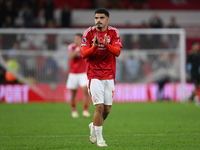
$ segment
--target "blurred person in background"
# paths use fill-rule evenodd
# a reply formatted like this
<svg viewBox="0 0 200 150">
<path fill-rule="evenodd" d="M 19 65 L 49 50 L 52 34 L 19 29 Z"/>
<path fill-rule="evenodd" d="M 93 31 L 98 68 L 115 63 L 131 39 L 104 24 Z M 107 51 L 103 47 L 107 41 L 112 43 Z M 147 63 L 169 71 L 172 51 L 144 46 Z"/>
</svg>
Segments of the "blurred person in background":
<svg viewBox="0 0 200 150">
<path fill-rule="evenodd" d="M 12 72 L 8 70 L 6 70 L 5 75 L 5 77 L 6 83 L 11 84 L 17 84 L 18 82 L 17 78 L 16 78 L 15 74 L 14 74 L 11 72 L 17 73 L 19 70 L 19 66 L 20 68 L 19 64 L 16 59 L 15 56 L 14 57 L 8 60 L 7 63 L 8 68 L 12 70 Z"/>
<path fill-rule="evenodd" d="M 6 16 L 5 18 L 5 22 L 2 24 L 2 28 L 10 28 L 14 27 L 14 23 L 12 22 L 12 18 L 10 16 Z"/>
<path fill-rule="evenodd" d="M 85 117 L 89 117 L 91 116 L 89 112 L 88 111 L 89 98 L 87 88 L 87 82 L 86 69 L 86 65 L 85 61 L 81 56 L 81 43 L 82 35 L 80 34 L 76 34 L 75 36 L 74 43 L 71 43 L 68 47 L 68 52 L 70 57 L 70 61 L 69 72 L 67 83 L 67 88 L 71 90 L 71 101 L 72 117 L 74 118 L 78 118 L 79 116 L 79 115 L 76 108 L 76 101 L 75 99 L 78 87 L 81 86 L 83 93 L 83 101 L 84 105 L 82 115 Z"/>
<path fill-rule="evenodd" d="M 157 28 L 155 29 L 162 28 L 163 28 L 163 22 L 161 18 L 156 14 L 155 14 L 150 18 L 149 23 L 150 27 L 153 28 Z"/>
<path fill-rule="evenodd" d="M 123 45 L 123 48 L 127 50 L 132 50 L 133 48 L 132 34 L 125 34 L 123 37 L 123 43 L 122 41 Z M 131 28 L 131 23 L 130 22 L 126 22 L 125 27 L 126 28 Z"/>
<path fill-rule="evenodd" d="M 58 66 L 56 61 L 51 57 L 47 57 L 46 61 L 42 69 L 42 71 L 41 78 L 42 76 L 42 81 L 45 81 L 47 83 L 55 83 L 57 82 Z"/>
<path fill-rule="evenodd" d="M 179 38 L 178 40 L 179 36 L 175 34 L 170 34 L 168 37 L 168 47 L 171 48 L 177 48 L 178 42 Z M 170 22 L 168 26 L 166 27 L 171 29 L 175 28 L 179 28 L 181 27 L 177 24 L 176 19 L 173 15 L 170 19 Z"/>
<path fill-rule="evenodd" d="M 139 61 L 138 58 L 137 58 L 133 56 L 130 56 L 126 59 L 125 64 L 125 69 L 126 71 L 125 76 L 125 80 L 128 82 L 132 82 L 137 80 L 139 76 L 139 72 L 140 66 L 141 66 Z"/>
<path fill-rule="evenodd" d="M 122 45 L 121 43 L 120 36 L 118 30 L 114 27 L 108 25 L 109 20 L 110 22 L 109 13 L 106 9 L 97 9 L 94 14 L 94 18 L 95 26 L 89 28 L 85 30 L 83 36 L 81 45 L 82 49 L 81 53 L 83 58 L 86 59 L 87 68 L 88 84 L 88 89 L 92 99 L 94 106 L 95 104 L 94 122 L 89 124 L 90 132 L 90 142 L 94 144 L 97 140 L 97 146 L 103 147 L 107 146 L 103 138 L 102 131 L 103 127 L 103 123 L 108 116 L 110 112 L 112 106 L 115 86 L 114 85 L 115 81 L 116 69 L 116 59 L 120 54 Z"/>
<path fill-rule="evenodd" d="M 35 18 L 36 16 L 37 18 L 37 14 L 39 9 L 39 0 L 30 0 L 26 1 L 27 4 L 31 10 Z"/>
<path fill-rule="evenodd" d="M 20 53 L 19 52 L 20 46 L 18 42 L 15 42 L 12 47 L 13 48 L 9 49 L 8 58 L 14 58 L 18 59 L 18 55 L 16 55 Z"/>
<path fill-rule="evenodd" d="M 24 27 L 29 28 L 33 27 L 34 23 L 34 14 L 31 9 L 29 5 L 24 5 L 23 13 L 23 17 Z"/>
<path fill-rule="evenodd" d="M 119 59 L 116 59 L 116 82 L 120 82 L 122 80 L 122 76 L 123 70 L 122 72 L 123 67 L 123 63 L 121 59 L 117 58 Z"/>
<path fill-rule="evenodd" d="M 150 18 L 149 23 L 150 27 L 154 29 L 159 29 L 163 28 L 163 22 L 161 18 L 156 14 L 155 14 Z M 156 49 L 162 48 L 162 46 L 161 35 L 157 34 L 153 34 L 155 35 L 152 35 L 153 48 Z"/>
<path fill-rule="evenodd" d="M 151 34 L 139 34 L 139 38 L 138 42 L 139 48 L 145 50 L 149 49 L 153 49 L 154 48 L 153 37 Z M 143 20 L 140 26 L 141 29 L 145 29 L 149 28 L 149 25 L 144 21 Z"/>
<path fill-rule="evenodd" d="M 27 55 L 25 56 L 19 55 L 20 57 L 18 62 L 19 62 L 21 67 L 20 68 L 20 74 L 21 74 L 27 79 L 31 81 L 34 81 L 36 77 L 37 60 L 36 57 L 32 57 L 31 55 Z M 34 51 L 35 49 L 36 48 L 32 45 L 25 45 L 27 46 L 22 49 L 25 49 L 27 51 Z"/>
<path fill-rule="evenodd" d="M 5 17 L 10 16 L 11 20 L 11 24 L 15 25 L 14 24 L 15 18 L 17 17 L 17 13 L 15 9 L 14 2 L 15 1 L 10 0 L 6 0 L 5 2 L 5 6 L 3 10 L 2 9 L 3 13 L 3 17 Z M 6 19 L 6 18 L 3 19 L 5 23 Z"/>
<path fill-rule="evenodd" d="M 65 4 L 61 13 L 61 24 L 63 28 L 67 28 L 71 27 L 71 11 L 68 4 Z"/>
<path fill-rule="evenodd" d="M 191 49 L 188 54 L 187 61 L 187 67 L 188 79 L 193 83 L 195 87 L 188 99 L 188 101 L 190 100 L 194 100 L 197 106 L 198 104 L 199 106 L 199 98 L 198 94 L 200 82 L 200 58 L 199 43 L 195 41 L 196 42 L 192 42 L 191 47 Z"/>
<path fill-rule="evenodd" d="M 12 72 L 20 74 L 22 73 L 22 69 L 21 71 L 22 67 L 21 65 L 22 63 L 18 60 L 20 60 L 19 57 L 21 55 L 17 55 L 19 54 L 19 51 L 20 47 L 18 42 L 15 42 L 12 47 L 13 48 L 9 49 L 7 57 L 7 65 L 12 71 L 11 73 L 8 69 L 6 72 L 5 77 L 7 83 L 11 84 L 15 84 L 19 83 L 19 82 L 16 77 Z"/>
<path fill-rule="evenodd" d="M 47 25 L 49 20 L 54 20 L 54 11 L 55 5 L 53 0 L 45 0 L 43 4 L 44 13 L 44 17 L 46 22 Z"/>
<path fill-rule="evenodd" d="M 57 35 L 55 34 L 46 34 L 46 41 L 48 50 L 56 50 L 57 47 L 56 43 Z M 54 20 L 48 20 L 47 27 L 48 28 L 52 29 L 56 27 L 55 26 Z"/>
<path fill-rule="evenodd" d="M 169 59 L 169 58 L 168 54 L 162 54 L 158 56 L 158 58 L 154 60 L 151 67 L 152 71 L 155 75 L 155 81 L 157 82 L 158 86 L 157 96 L 157 100 L 167 100 L 170 98 L 164 97 L 164 92 L 163 90 L 166 83 L 169 82 L 170 78 L 170 76 L 166 73 L 170 70 L 171 66 Z"/>
</svg>

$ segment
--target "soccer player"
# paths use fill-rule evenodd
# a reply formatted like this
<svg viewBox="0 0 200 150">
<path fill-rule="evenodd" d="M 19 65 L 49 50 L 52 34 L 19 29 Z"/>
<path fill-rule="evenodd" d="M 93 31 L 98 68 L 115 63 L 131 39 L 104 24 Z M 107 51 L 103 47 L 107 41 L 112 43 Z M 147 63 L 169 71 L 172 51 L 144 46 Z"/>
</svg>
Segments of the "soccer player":
<svg viewBox="0 0 200 150">
<path fill-rule="evenodd" d="M 194 84 L 195 86 L 195 88 L 192 92 L 189 98 L 189 100 L 194 100 L 197 106 L 198 104 L 199 106 L 199 99 L 198 94 L 200 82 L 200 58 L 199 43 L 197 42 L 193 42 L 191 45 L 191 49 L 188 54 L 187 63 L 187 69 L 189 77 Z"/>
<path fill-rule="evenodd" d="M 72 117 L 74 118 L 78 118 L 79 116 L 79 115 L 76 108 L 76 103 L 75 98 L 78 86 L 80 85 L 82 87 L 83 95 L 84 106 L 82 114 L 85 117 L 90 117 L 90 113 L 88 111 L 88 105 L 89 101 L 87 87 L 87 80 L 86 69 L 86 65 L 85 61 L 81 56 L 81 43 L 82 35 L 80 34 L 76 34 L 75 36 L 74 43 L 70 44 L 68 47 L 68 51 L 70 58 L 69 74 L 67 82 L 67 88 L 70 89 L 71 89 L 71 101 Z"/>
<path fill-rule="evenodd" d="M 95 143 L 97 139 L 97 145 L 102 147 L 107 145 L 104 140 L 102 134 L 102 129 L 104 120 L 105 120 L 110 112 L 113 100 L 115 78 L 116 68 L 116 59 L 120 54 L 121 48 L 122 46 L 118 30 L 114 27 L 108 25 L 109 20 L 110 20 L 109 16 L 109 12 L 105 9 L 97 9 L 94 14 L 95 18 L 94 17 L 95 26 L 90 27 L 86 30 L 84 32 L 82 40 L 82 49 L 81 51 L 82 57 L 86 59 L 86 63 L 88 82 L 88 89 L 95 107 L 94 119 L 92 123 L 89 124 L 90 132 L 90 139 L 91 143 Z"/>
</svg>

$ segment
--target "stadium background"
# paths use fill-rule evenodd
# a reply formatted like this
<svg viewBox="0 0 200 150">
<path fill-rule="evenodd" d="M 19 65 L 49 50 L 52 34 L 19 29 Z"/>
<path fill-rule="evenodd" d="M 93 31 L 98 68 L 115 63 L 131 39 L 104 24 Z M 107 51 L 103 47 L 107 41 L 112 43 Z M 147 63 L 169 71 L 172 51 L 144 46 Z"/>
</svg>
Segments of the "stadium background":
<svg viewBox="0 0 200 150">
<path fill-rule="evenodd" d="M 69 102 L 70 92 L 65 87 L 65 83 L 67 79 L 68 71 L 67 56 L 64 67 L 59 67 L 60 59 L 50 59 L 48 58 L 58 52 L 67 55 L 66 49 L 68 44 L 73 42 L 73 34 L 62 43 L 56 42 L 57 35 L 53 34 L 48 35 L 44 38 L 39 38 L 28 36 L 19 36 L 16 34 L 4 34 L 3 31 L 14 29 L 14 30 L 25 29 L 31 30 L 32 28 L 39 29 L 69 29 L 86 28 L 93 25 L 93 14 L 95 8 L 104 7 L 109 9 L 111 16 L 110 24 L 120 29 L 128 28 L 133 29 L 144 28 L 146 29 L 181 28 L 186 31 L 186 55 L 190 48 L 191 41 L 200 41 L 200 35 L 198 34 L 200 30 L 200 2 L 196 0 L 167 0 L 161 3 L 154 0 L 111 0 L 107 1 L 89 0 L 84 1 L 72 0 L 61 0 L 57 1 L 49 0 L 30 0 L 26 1 L 20 0 L 1 0 L 0 3 L 0 47 L 3 58 L 8 62 L 16 56 L 20 56 L 21 64 L 28 64 L 21 67 L 25 79 L 44 92 L 45 96 L 42 96 L 29 86 L 19 81 L 9 81 L 5 80 L 5 75 L 1 77 L 1 85 L 0 98 L 3 102 L 10 103 L 26 103 L 31 101 L 50 102 Z M 135 102 L 156 101 L 158 98 L 156 92 L 157 82 L 146 83 L 140 82 L 142 77 L 154 72 L 152 68 L 152 62 L 148 62 L 141 68 L 140 64 L 133 61 L 127 61 L 130 59 L 123 59 L 121 65 L 120 73 L 117 74 L 117 81 L 114 102 Z M 164 88 L 164 100 L 180 101 L 179 84 L 180 80 L 176 80 L 171 83 L 167 83 Z M 145 49 L 155 49 L 154 45 L 143 47 L 131 37 L 123 36 L 122 38 L 123 50 L 128 52 Z M 54 75 L 48 78 L 44 75 L 41 76 L 41 72 L 48 68 L 49 64 L 53 66 Z M 156 49 L 164 49 L 177 48 L 167 42 L 162 41 Z M 193 87 L 189 82 L 186 87 L 186 94 L 188 96 Z M 175 18 L 177 24 L 170 26 L 171 18 Z M 82 94 L 79 89 L 77 100 L 81 100 Z M 31 57 L 26 60 L 25 52 Z M 138 71 L 133 69 L 138 67 Z M 22 73 L 19 68 L 18 73 Z M 45 52 L 48 54 L 39 54 Z M 44 62 L 48 60 L 48 63 Z"/>
</svg>

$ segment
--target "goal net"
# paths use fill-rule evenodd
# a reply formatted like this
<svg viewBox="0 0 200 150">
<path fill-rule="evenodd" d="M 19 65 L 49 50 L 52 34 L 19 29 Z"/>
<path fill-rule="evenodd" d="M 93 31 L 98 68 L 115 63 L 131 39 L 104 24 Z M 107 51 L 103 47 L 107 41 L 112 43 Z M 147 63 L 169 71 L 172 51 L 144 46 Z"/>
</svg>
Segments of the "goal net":
<svg viewBox="0 0 200 150">
<path fill-rule="evenodd" d="M 193 87 L 186 86 L 185 59 L 185 33 L 183 29 L 119 29 L 119 31 L 123 47 L 121 51 L 121 55 L 117 58 L 116 67 L 116 80 L 115 101 L 148 101 L 146 100 L 156 101 L 159 97 L 159 89 L 161 88 L 165 99 L 180 101 L 186 97 Z M 39 96 L 28 98 L 31 99 L 45 99 L 57 101 L 69 101 L 70 96 L 70 92 L 66 89 L 65 85 L 68 76 L 69 58 L 67 51 L 67 46 L 74 41 L 74 37 L 76 33 L 83 33 L 84 29 L 8 29 L 4 30 L 0 29 L 0 65 L 15 75 L 20 84 L 27 85 L 32 92 Z M 7 85 L 5 85 L 0 95 L 1 98 L 5 98 Z M 80 91 L 76 99 L 81 99 L 81 93 Z"/>
</svg>

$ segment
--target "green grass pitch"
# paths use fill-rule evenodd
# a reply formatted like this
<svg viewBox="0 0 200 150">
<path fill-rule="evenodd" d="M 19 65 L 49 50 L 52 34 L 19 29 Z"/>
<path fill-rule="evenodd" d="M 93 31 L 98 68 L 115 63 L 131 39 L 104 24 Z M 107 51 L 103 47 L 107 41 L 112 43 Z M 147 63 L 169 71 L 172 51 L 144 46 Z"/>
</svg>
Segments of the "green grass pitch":
<svg viewBox="0 0 200 150">
<path fill-rule="evenodd" d="M 89 131 L 88 124 L 94 119 L 90 118 L 83 118 L 82 116 L 77 119 L 72 119 L 71 117 L 70 104 L 58 104 L 54 103 L 50 104 L 0 104 L 0 150 L 27 150 L 31 149 L 38 150 L 89 150 L 96 149 L 119 150 L 200 150 L 200 107 L 196 107 L 193 102 L 188 105 L 177 103 L 170 103 L 160 102 L 158 103 L 127 103 L 121 104 L 117 103 L 113 104 L 111 112 L 107 120 L 104 122 L 103 133 L 105 139 L 108 147 L 101 148 L 89 142 Z M 82 110 L 82 105 L 78 103 L 78 109 L 80 115 Z M 90 112 L 94 113 L 94 106 L 90 105 Z"/>
</svg>

